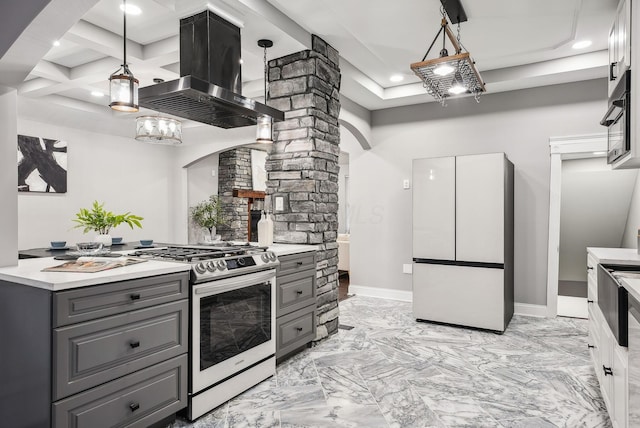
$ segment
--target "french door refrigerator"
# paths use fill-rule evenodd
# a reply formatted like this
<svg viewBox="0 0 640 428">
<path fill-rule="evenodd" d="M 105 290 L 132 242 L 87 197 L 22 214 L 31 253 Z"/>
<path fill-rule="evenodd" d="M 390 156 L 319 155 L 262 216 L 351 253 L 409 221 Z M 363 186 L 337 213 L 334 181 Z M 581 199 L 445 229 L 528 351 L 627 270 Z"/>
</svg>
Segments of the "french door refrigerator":
<svg viewBox="0 0 640 428">
<path fill-rule="evenodd" d="M 419 159 L 413 159 L 413 314 L 416 319 L 485 329 L 504 332 L 513 314 L 513 164 L 502 153 Z"/>
</svg>

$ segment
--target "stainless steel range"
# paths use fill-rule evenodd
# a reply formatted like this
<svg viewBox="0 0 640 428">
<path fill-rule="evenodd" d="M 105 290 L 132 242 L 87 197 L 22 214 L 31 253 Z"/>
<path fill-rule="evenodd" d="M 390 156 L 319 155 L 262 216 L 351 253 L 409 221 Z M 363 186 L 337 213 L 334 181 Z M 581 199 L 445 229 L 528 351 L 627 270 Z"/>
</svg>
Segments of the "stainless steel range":
<svg viewBox="0 0 640 428">
<path fill-rule="evenodd" d="M 190 298 L 191 321 L 190 329 L 190 366 L 188 418 L 194 420 L 247 389 L 275 374 L 275 324 L 276 268 L 279 263 L 275 254 L 262 247 L 229 244 L 217 246 L 172 246 L 136 251 L 132 256 L 191 264 L 190 281 L 191 285 Z"/>
</svg>

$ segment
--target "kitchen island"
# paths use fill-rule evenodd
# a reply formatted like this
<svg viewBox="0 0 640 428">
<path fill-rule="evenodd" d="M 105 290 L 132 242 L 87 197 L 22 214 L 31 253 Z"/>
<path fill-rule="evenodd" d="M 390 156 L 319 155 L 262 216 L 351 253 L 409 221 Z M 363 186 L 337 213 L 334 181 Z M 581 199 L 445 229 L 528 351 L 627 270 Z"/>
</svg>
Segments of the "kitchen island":
<svg viewBox="0 0 640 428">
<path fill-rule="evenodd" d="M 51 258 L 18 260 L 18 266 L 0 268 L 0 338 L 2 344 L 0 380 L 0 413 L 3 425 L 14 427 L 91 427 L 136 424 L 140 426 L 163 425 L 185 406 L 187 397 L 188 303 L 189 265 L 152 260 L 94 273 L 42 272 L 43 268 L 59 265 L 62 261 Z"/>
</svg>

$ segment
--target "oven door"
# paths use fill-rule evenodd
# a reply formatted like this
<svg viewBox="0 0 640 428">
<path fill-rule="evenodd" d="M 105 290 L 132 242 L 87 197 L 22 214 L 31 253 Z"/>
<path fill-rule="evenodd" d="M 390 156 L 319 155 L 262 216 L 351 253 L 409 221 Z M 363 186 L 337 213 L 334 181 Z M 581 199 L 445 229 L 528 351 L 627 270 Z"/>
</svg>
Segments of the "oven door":
<svg viewBox="0 0 640 428">
<path fill-rule="evenodd" d="M 630 151 L 630 107 L 629 76 L 630 71 L 627 71 L 614 90 L 609 100 L 609 107 L 607 112 L 599 124 L 607 127 L 608 140 L 607 161 L 610 165 Z"/>
<path fill-rule="evenodd" d="M 192 394 L 201 391 L 275 354 L 275 270 L 268 270 L 199 284 L 192 286 L 192 317 L 191 356 Z"/>
</svg>

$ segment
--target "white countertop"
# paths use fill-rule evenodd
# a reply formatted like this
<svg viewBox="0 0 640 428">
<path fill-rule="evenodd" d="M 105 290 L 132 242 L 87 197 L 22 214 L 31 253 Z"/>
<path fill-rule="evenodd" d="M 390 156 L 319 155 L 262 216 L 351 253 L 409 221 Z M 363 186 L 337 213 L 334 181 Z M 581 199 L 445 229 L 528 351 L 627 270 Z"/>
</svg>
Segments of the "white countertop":
<svg viewBox="0 0 640 428">
<path fill-rule="evenodd" d="M 42 269 L 59 265 L 65 262 L 50 258 L 36 258 L 19 260 L 17 266 L 0 268 L 0 280 L 11 282 L 54 291 L 58 291 L 87 286 L 139 278 L 187 271 L 191 268 L 189 264 L 150 260 L 145 262 L 93 273 L 65 272 L 42 272 Z"/>
<path fill-rule="evenodd" d="M 320 248 L 316 245 L 291 244 L 281 243 L 275 243 L 268 247 L 268 250 L 272 251 L 278 256 L 294 254 L 306 252 L 311 251 L 315 251 Z"/>
<path fill-rule="evenodd" d="M 617 264 L 640 265 L 640 256 L 635 248 L 604 248 L 588 247 L 586 250 L 596 257 L 601 264 Z"/>
<path fill-rule="evenodd" d="M 639 302 L 640 302 L 640 279 L 621 278 L 621 282 L 624 288 L 628 291 L 629 295 Z"/>
</svg>

